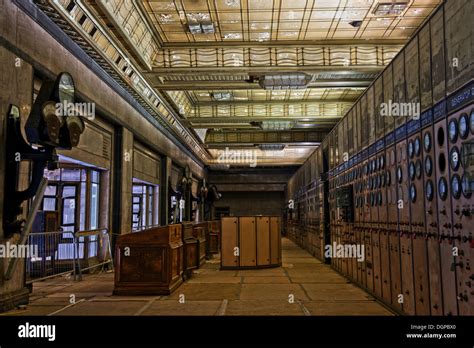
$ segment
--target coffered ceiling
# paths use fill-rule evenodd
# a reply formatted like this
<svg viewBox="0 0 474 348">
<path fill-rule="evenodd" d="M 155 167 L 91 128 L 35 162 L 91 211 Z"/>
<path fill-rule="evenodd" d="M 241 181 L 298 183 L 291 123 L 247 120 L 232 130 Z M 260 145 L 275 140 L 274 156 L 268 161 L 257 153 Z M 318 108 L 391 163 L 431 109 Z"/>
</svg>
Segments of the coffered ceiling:
<svg viewBox="0 0 474 348">
<path fill-rule="evenodd" d="M 138 95 L 141 102 L 206 164 L 222 163 L 218 159 L 226 147 L 242 152 L 253 150 L 259 165 L 300 165 L 309 154 L 383 68 L 388 64 L 414 32 L 438 4 L 440 0 L 145 0 L 34 0 L 45 12 L 60 14 L 64 29 L 77 33 L 75 38 L 95 54 L 124 83 Z M 262 145 L 278 145 L 271 149 Z M 243 165 L 236 162 L 230 165 Z"/>
</svg>

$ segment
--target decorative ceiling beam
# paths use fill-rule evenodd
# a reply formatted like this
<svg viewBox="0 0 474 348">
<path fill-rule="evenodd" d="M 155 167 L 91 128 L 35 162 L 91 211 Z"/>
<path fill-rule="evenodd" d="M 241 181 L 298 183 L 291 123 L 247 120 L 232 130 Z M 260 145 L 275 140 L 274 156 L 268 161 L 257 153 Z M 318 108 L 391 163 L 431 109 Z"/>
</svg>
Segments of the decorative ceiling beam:
<svg viewBox="0 0 474 348">
<path fill-rule="evenodd" d="M 151 86 L 157 90 L 166 91 L 172 90 L 176 91 L 189 90 L 236 90 L 263 89 L 258 83 L 222 81 L 193 81 L 191 82 L 167 82 L 163 84 L 153 83 Z M 356 80 L 343 79 L 339 80 L 320 80 L 310 83 L 306 88 L 366 88 L 371 84 L 372 80 Z"/>
<path fill-rule="evenodd" d="M 271 48 L 277 47 L 292 48 L 308 47 L 315 48 L 319 48 L 331 46 L 354 46 L 363 47 L 388 46 L 399 47 L 406 44 L 407 40 L 403 39 L 352 39 L 348 40 L 344 39 L 332 39 L 327 40 L 302 40 L 300 41 L 290 40 L 255 42 L 236 41 L 214 42 L 170 42 L 161 44 L 163 49 L 172 49 L 183 48 L 187 49 L 192 48 L 225 48 L 229 47 L 250 48 L 260 48 L 264 47 Z"/>
<path fill-rule="evenodd" d="M 324 138 L 328 133 L 328 131 L 302 130 L 295 131 L 291 130 L 291 131 L 214 131 L 208 131 L 205 140 L 205 146 L 208 148 L 217 146 L 240 145 L 238 146 L 247 145 L 251 146 L 255 144 L 268 144 L 275 143 L 282 144 L 317 145 L 321 143 Z"/>
<path fill-rule="evenodd" d="M 350 66 L 336 65 L 308 65 L 286 66 L 265 66 L 220 66 L 166 67 L 153 67 L 151 72 L 144 72 L 144 75 L 160 75 L 177 74 L 208 73 L 212 74 L 221 73 L 227 73 L 238 74 L 247 73 L 257 75 L 267 73 L 298 72 L 316 73 L 327 72 L 345 74 L 359 73 L 363 72 L 368 73 L 380 72 L 384 69 L 384 65 L 354 65 Z"/>
<path fill-rule="evenodd" d="M 199 102 L 195 103 L 195 106 L 228 106 L 247 105 L 252 106 L 261 104 L 270 105 L 276 104 L 279 105 L 315 105 L 313 104 L 328 105 L 341 104 L 351 106 L 357 100 L 358 96 L 354 96 L 350 97 L 344 97 L 334 100 L 320 99 L 286 100 L 241 100 L 221 101 Z"/>
</svg>

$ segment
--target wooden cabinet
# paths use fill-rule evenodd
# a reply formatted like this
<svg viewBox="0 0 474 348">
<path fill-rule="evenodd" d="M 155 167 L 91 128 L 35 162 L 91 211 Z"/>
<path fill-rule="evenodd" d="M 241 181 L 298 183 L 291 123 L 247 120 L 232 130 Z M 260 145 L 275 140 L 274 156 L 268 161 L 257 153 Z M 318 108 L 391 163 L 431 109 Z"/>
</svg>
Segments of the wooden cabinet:
<svg viewBox="0 0 474 348">
<path fill-rule="evenodd" d="M 221 223 L 221 268 L 225 269 L 278 267 L 281 263 L 281 247 L 280 218 L 275 216 L 258 216 L 254 217 L 223 217 Z"/>
<path fill-rule="evenodd" d="M 206 236 L 207 232 L 208 224 L 207 222 L 202 222 L 198 223 L 194 223 L 193 226 L 193 236 L 197 239 L 198 243 L 198 265 L 199 267 L 203 265 L 206 259 Z"/>
<path fill-rule="evenodd" d="M 239 257 L 235 254 L 237 254 L 236 250 L 239 246 L 238 239 L 238 218 L 234 217 L 223 217 L 221 223 L 221 268 L 232 268 L 239 267 Z"/>
<path fill-rule="evenodd" d="M 210 258 L 212 254 L 216 254 L 219 253 L 220 249 L 220 221 L 218 220 L 216 221 L 209 221 L 207 222 L 208 226 L 207 230 L 206 241 L 207 251 L 206 249 L 207 257 Z"/>
<path fill-rule="evenodd" d="M 171 293 L 182 283 L 183 263 L 183 255 L 182 230 L 181 225 L 170 225 L 162 227 L 156 227 L 137 232 L 119 236 L 116 243 L 115 252 L 115 280 L 114 295 L 166 295 Z"/>
<path fill-rule="evenodd" d="M 182 239 L 184 251 L 183 250 L 184 258 L 184 274 L 185 278 L 189 278 L 191 275 L 193 269 L 197 269 L 199 266 L 199 244 L 198 239 L 194 236 L 193 231 L 193 222 L 182 222 Z"/>
</svg>

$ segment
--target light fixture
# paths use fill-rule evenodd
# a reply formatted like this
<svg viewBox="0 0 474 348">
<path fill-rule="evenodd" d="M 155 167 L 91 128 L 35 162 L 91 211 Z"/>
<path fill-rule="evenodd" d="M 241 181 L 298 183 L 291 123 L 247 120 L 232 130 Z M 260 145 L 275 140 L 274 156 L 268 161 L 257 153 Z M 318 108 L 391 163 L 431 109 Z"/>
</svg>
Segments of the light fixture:
<svg viewBox="0 0 474 348">
<path fill-rule="evenodd" d="M 251 125 L 254 126 L 261 128 L 263 130 L 276 130 L 274 131 L 288 130 L 294 127 L 296 122 L 292 121 L 262 121 L 260 122 L 250 122 Z"/>
<path fill-rule="evenodd" d="M 283 151 L 286 146 L 285 144 L 260 144 L 256 146 L 263 151 Z"/>
<path fill-rule="evenodd" d="M 232 100 L 232 94 L 229 92 L 213 92 L 212 94 L 212 98 L 216 101 L 228 101 Z"/>
<path fill-rule="evenodd" d="M 188 28 L 190 32 L 194 35 L 199 34 L 210 34 L 215 32 L 214 24 L 212 22 L 209 13 L 188 13 L 187 16 Z"/>
<path fill-rule="evenodd" d="M 259 78 L 259 85 L 263 88 L 268 90 L 283 89 L 301 89 L 306 88 L 311 81 L 312 80 L 312 76 L 305 73 L 291 73 L 275 74 L 268 74 L 263 76 Z"/>
<path fill-rule="evenodd" d="M 395 15 L 399 15 L 407 8 L 408 4 L 408 2 L 393 2 L 389 3 L 378 3 L 373 12 L 374 15 L 378 16 Z"/>
</svg>

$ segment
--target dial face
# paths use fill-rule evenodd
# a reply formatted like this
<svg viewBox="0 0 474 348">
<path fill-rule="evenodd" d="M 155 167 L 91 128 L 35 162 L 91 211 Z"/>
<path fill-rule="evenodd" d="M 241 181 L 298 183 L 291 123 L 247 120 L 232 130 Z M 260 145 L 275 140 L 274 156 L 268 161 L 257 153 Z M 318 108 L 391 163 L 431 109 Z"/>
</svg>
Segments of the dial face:
<svg viewBox="0 0 474 348">
<path fill-rule="evenodd" d="M 415 171 L 417 179 L 421 179 L 422 171 L 422 166 L 421 161 L 422 160 L 418 159 L 415 164 Z"/>
<path fill-rule="evenodd" d="M 391 184 L 391 173 L 392 172 L 388 171 L 386 173 L 386 182 L 387 186 L 390 186 Z"/>
<path fill-rule="evenodd" d="M 410 162 L 409 167 L 409 175 L 411 180 L 413 181 L 415 177 L 415 166 L 413 162 Z"/>
<path fill-rule="evenodd" d="M 469 126 L 471 134 L 474 134 L 474 109 L 472 109 L 470 114 L 469 121 Z"/>
<path fill-rule="evenodd" d="M 429 179 L 426 183 L 425 187 L 426 197 L 429 201 L 432 201 L 433 197 L 433 190 L 434 192 L 433 182 L 430 180 Z"/>
<path fill-rule="evenodd" d="M 443 177 L 441 177 L 438 182 L 438 190 L 440 198 L 444 201 L 447 197 L 447 182 L 445 178 Z"/>
<path fill-rule="evenodd" d="M 414 147 L 415 155 L 418 156 L 420 155 L 421 146 L 420 143 L 420 139 L 421 138 L 417 137 L 414 142 Z"/>
<path fill-rule="evenodd" d="M 408 145 L 408 154 L 410 158 L 413 158 L 414 154 L 414 145 L 413 141 L 410 141 Z"/>
<path fill-rule="evenodd" d="M 416 188 L 414 184 L 411 184 L 410 189 L 410 198 L 413 203 L 416 201 Z"/>
<path fill-rule="evenodd" d="M 458 128 L 457 121 L 456 119 L 452 119 L 449 123 L 448 128 L 449 134 L 449 138 L 452 143 L 456 142 L 457 141 L 458 133 Z"/>
<path fill-rule="evenodd" d="M 460 155 L 459 150 L 457 146 L 455 146 L 451 149 L 450 154 L 450 165 L 452 170 L 456 170 L 459 168 L 460 162 Z"/>
<path fill-rule="evenodd" d="M 462 192 L 464 197 L 466 198 L 470 198 L 472 194 L 472 190 L 474 185 L 474 182 L 471 182 L 468 175 L 464 174 L 462 177 L 461 184 Z"/>
<path fill-rule="evenodd" d="M 381 169 L 384 169 L 385 167 L 385 157 L 383 154 L 380 158 L 380 165 Z"/>
<path fill-rule="evenodd" d="M 398 166 L 397 169 L 397 179 L 399 183 L 402 183 L 403 178 L 403 174 L 402 170 L 400 166 Z"/>
<path fill-rule="evenodd" d="M 454 174 L 451 179 L 451 190 L 452 196 L 456 199 L 460 198 L 461 192 L 461 186 L 460 179 L 459 175 L 455 174 Z"/>
<path fill-rule="evenodd" d="M 431 176 L 432 172 L 432 160 L 430 156 L 427 156 L 425 159 L 425 173 L 427 176 Z"/>
<path fill-rule="evenodd" d="M 431 137 L 430 133 L 426 132 L 424 136 L 424 148 L 426 152 L 430 151 L 431 147 Z"/>
<path fill-rule="evenodd" d="M 373 160 L 371 162 L 371 173 L 375 171 L 376 167 L 376 162 L 377 161 Z"/>
<path fill-rule="evenodd" d="M 468 135 L 469 131 L 469 129 L 468 122 L 469 124 L 468 115 L 464 113 L 460 116 L 459 121 L 459 134 L 462 139 L 466 139 Z"/>
</svg>

